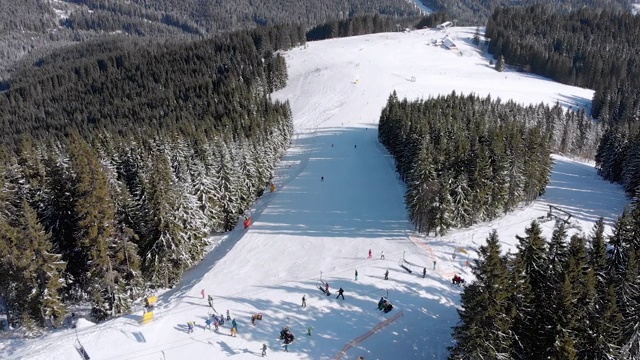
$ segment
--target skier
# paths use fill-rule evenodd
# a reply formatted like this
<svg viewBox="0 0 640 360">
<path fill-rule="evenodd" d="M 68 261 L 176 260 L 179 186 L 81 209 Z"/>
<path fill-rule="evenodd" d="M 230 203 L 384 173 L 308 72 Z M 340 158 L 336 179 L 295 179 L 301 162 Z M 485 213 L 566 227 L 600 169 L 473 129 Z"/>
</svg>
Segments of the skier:
<svg viewBox="0 0 640 360">
<path fill-rule="evenodd" d="M 421 277 L 425 278 L 426 276 L 426 267 L 424 267 L 423 270 L 423 276 Z"/>
<path fill-rule="evenodd" d="M 233 319 L 231 325 L 232 323 L 232 328 L 234 328 L 237 333 L 237 323 L 235 319 Z"/>
<path fill-rule="evenodd" d="M 302 300 L 302 305 L 300 306 L 305 307 L 306 307 L 306 295 L 303 295 Z"/>
<path fill-rule="evenodd" d="M 231 320 L 229 310 L 226 310 L 226 319 L 227 321 Z"/>
<path fill-rule="evenodd" d="M 329 282 L 325 283 L 325 291 L 327 295 L 331 294 L 329 292 L 329 283 L 327 283 Z"/>
<path fill-rule="evenodd" d="M 205 331 L 208 327 L 209 330 L 213 330 L 211 328 L 212 320 L 209 318 L 208 317 L 205 321 L 206 326 L 205 329 Z"/>
<path fill-rule="evenodd" d="M 187 321 L 188 330 L 187 332 L 189 333 L 193 333 L 194 329 L 194 322 L 190 321 L 188 323 Z"/>
<path fill-rule="evenodd" d="M 313 329 L 310 325 L 307 329 L 307 335 L 310 336 L 312 335 L 312 331 Z"/>
<path fill-rule="evenodd" d="M 210 306 L 213 310 L 213 299 L 211 295 L 208 295 L 208 300 L 209 308 Z"/>
<path fill-rule="evenodd" d="M 262 349 L 262 356 L 264 357 L 266 355 L 267 345 L 263 343 L 262 346 L 261 351 Z"/>
<path fill-rule="evenodd" d="M 378 309 L 381 310 L 382 310 L 386 301 L 383 296 L 382 298 L 381 296 L 381 298 L 378 304 Z"/>
<path fill-rule="evenodd" d="M 358 279 L 358 272 L 356 268 L 355 273 L 355 281 L 359 280 Z"/>
<path fill-rule="evenodd" d="M 382 251 L 380 257 L 381 260 L 384 260 L 385 259 L 384 252 L 385 251 Z"/>
<path fill-rule="evenodd" d="M 220 331 L 219 330 L 219 324 L 217 320 L 214 320 L 214 327 L 216 332 Z"/>
<path fill-rule="evenodd" d="M 368 258 L 372 258 L 372 251 L 373 250 L 369 249 L 368 256 Z"/>
<path fill-rule="evenodd" d="M 256 315 L 252 315 L 251 318 L 251 324 L 255 326 Z"/>
<path fill-rule="evenodd" d="M 434 260 L 433 263 L 433 270 L 436 270 L 436 260 Z"/>
<path fill-rule="evenodd" d="M 289 330 L 287 326 L 284 326 L 281 331 L 280 334 L 280 340 L 284 340 L 286 336 L 289 331 Z"/>
<path fill-rule="evenodd" d="M 344 296 L 343 294 L 344 290 L 340 287 L 338 291 L 338 296 L 335 298 L 338 299 L 341 295 L 343 300 L 344 300 Z"/>
<path fill-rule="evenodd" d="M 385 280 L 388 280 L 388 277 L 389 273 L 388 268 L 385 272 L 384 277 Z"/>
<path fill-rule="evenodd" d="M 201 295 L 204 300 L 205 295 L 205 291 L 203 288 L 201 291 Z"/>
</svg>

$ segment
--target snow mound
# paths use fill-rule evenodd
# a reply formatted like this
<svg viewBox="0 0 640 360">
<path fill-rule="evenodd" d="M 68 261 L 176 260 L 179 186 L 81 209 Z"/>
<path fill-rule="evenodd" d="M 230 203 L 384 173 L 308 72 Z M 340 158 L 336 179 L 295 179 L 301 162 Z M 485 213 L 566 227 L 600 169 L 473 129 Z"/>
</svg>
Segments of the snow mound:
<svg viewBox="0 0 640 360">
<path fill-rule="evenodd" d="M 96 324 L 84 318 L 79 318 L 76 323 L 76 328 L 78 329 L 82 329 L 91 327 L 96 325 Z"/>
</svg>

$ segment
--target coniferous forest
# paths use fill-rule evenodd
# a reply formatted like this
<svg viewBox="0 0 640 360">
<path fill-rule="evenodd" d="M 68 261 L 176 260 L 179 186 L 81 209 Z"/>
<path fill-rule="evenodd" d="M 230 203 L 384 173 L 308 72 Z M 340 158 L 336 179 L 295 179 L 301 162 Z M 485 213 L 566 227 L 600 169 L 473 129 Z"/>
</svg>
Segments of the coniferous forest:
<svg viewBox="0 0 640 360">
<path fill-rule="evenodd" d="M 413 5 L 403 0 L 291 1 L 172 1 L 114 0 L 20 1 L 0 0 L 0 120 L 4 130 L 0 136 L 0 289 L 11 322 L 30 330 L 59 325 L 70 306 L 89 303 L 95 321 L 130 311 L 135 301 L 157 287 L 170 287 L 206 254 L 208 234 L 232 230 L 272 180 L 275 165 L 290 143 L 293 129 L 289 105 L 270 100 L 269 93 L 285 86 L 287 79 L 286 61 L 277 52 L 313 40 L 435 25 L 446 20 L 457 20 L 457 25 L 476 25 L 488 18 L 486 33 L 491 53 L 513 67 L 595 90 L 592 114 L 541 105 L 524 107 L 511 102 L 455 94 L 411 102 L 392 93 L 380 117 L 379 140 L 394 157 L 397 171 L 407 188 L 405 196 L 410 219 L 419 232 L 442 235 L 450 229 L 493 219 L 544 193 L 551 169 L 551 151 L 596 162 L 600 174 L 607 180 L 620 182 L 637 201 L 620 218 L 608 238 L 601 219 L 589 235 L 577 234 L 568 239 L 566 226 L 559 222 L 550 240 L 542 238 L 540 224 L 531 222 L 514 253 L 503 254 L 496 232 L 489 236 L 472 267 L 476 279 L 462 292 L 460 323 L 454 328 L 450 359 L 640 359 L 640 206 L 640 39 L 640 17 L 624 13 L 629 1 L 562 1 L 524 7 L 529 2 L 423 1 L 429 6 L 446 11 L 421 18 Z"/>
<path fill-rule="evenodd" d="M 504 56 L 506 62 L 565 83 L 592 88 L 596 91 L 593 100 L 592 115 L 606 127 L 595 158 L 600 173 L 605 179 L 622 184 L 628 193 L 637 200 L 640 196 L 640 76 L 640 17 L 625 13 L 615 13 L 586 8 L 565 15 L 557 14 L 542 5 L 526 8 L 504 8 L 496 10 L 487 24 L 487 36 L 491 38 L 489 49 L 496 56 Z"/>
<path fill-rule="evenodd" d="M 533 200 L 543 193 L 549 180 L 551 165 L 551 150 L 579 156 L 592 157 L 596 150 L 599 128 L 581 112 L 564 112 L 560 106 L 550 108 L 543 105 L 524 107 L 514 103 L 478 97 L 474 95 L 464 96 L 453 94 L 423 101 L 400 101 L 394 92 L 389 98 L 379 120 L 379 140 L 394 157 L 398 174 L 408 187 L 405 197 L 411 220 L 419 232 L 443 235 L 448 229 L 467 226 L 492 219 L 515 209 L 520 202 Z"/>
<path fill-rule="evenodd" d="M 486 245 L 478 250 L 479 258 L 472 267 L 476 280 L 463 291 L 459 323 L 452 332 L 455 342 L 450 349 L 450 359 L 640 359 L 640 277 L 637 261 L 640 250 L 640 208 L 638 204 L 640 177 L 640 144 L 639 125 L 640 115 L 637 71 L 640 23 L 637 16 L 585 8 L 563 15 L 540 5 L 527 8 L 506 8 L 496 9 L 487 26 L 490 52 L 524 71 L 532 71 L 566 83 L 594 88 L 593 113 L 597 118 L 588 122 L 598 125 L 597 148 L 594 156 L 599 173 L 606 179 L 621 183 L 634 199 L 615 224 L 612 235 L 605 237 L 603 220 L 596 223 L 589 235 L 575 234 L 569 240 L 565 223 L 558 222 L 550 240 L 542 237 L 540 225 L 534 221 L 525 231 L 525 236 L 517 237 L 519 244 L 515 253 L 503 254 L 496 231 L 489 235 Z"/>
<path fill-rule="evenodd" d="M 11 322 L 24 325 L 28 329 L 61 323 L 67 304 L 90 303 L 95 320 L 129 311 L 133 301 L 155 287 L 170 287 L 178 281 L 183 272 L 203 257 L 209 233 L 232 230 L 254 199 L 262 194 L 272 178 L 275 164 L 289 144 L 293 128 L 289 105 L 271 101 L 268 93 L 285 85 L 287 76 L 284 59 L 273 51 L 303 43 L 305 34 L 296 27 L 282 26 L 234 33 L 209 40 L 187 43 L 142 43 L 126 39 L 82 44 L 51 54 L 20 73 L 0 97 L 0 116 L 4 128 L 0 167 L 0 290 Z"/>
<path fill-rule="evenodd" d="M 638 261 L 640 250 L 640 209 L 636 208 L 624 213 L 615 225 L 613 234 L 607 238 L 604 233 L 604 223 L 602 219 L 596 223 L 588 236 L 577 234 L 568 239 L 565 224 L 559 220 L 550 239 L 543 238 L 540 224 L 534 221 L 526 228 L 524 236 L 518 238 L 517 252 L 503 254 L 496 231 L 490 234 L 485 245 L 478 249 L 479 257 L 471 267 L 476 280 L 465 288 L 461 299 L 460 322 L 454 329 L 453 336 L 456 342 L 450 349 L 450 359 L 556 359 L 570 360 L 640 359 L 640 275 Z"/>
<path fill-rule="evenodd" d="M 542 3 L 554 13 L 560 14 L 587 7 L 592 9 L 614 11 L 618 13 L 630 10 L 633 1 L 627 0 L 557 0 L 540 2 L 536 0 L 421 0 L 422 3 L 431 8 L 448 14 L 449 18 L 456 20 L 456 25 L 461 26 L 475 26 L 479 24 L 485 24 L 487 20 L 496 8 L 516 7 L 524 7 Z"/>
<path fill-rule="evenodd" d="M 55 0 L 0 0 L 0 81 L 7 79 L 17 60 L 37 58 L 56 48 L 97 38 L 106 38 L 119 34 L 135 37 L 192 41 L 211 37 L 223 32 L 284 24 L 299 24 L 306 29 L 329 20 L 341 20 L 367 14 L 378 14 L 384 16 L 403 17 L 420 15 L 415 6 L 405 0 L 254 0 L 223 0 L 213 1 L 191 0 Z"/>
</svg>

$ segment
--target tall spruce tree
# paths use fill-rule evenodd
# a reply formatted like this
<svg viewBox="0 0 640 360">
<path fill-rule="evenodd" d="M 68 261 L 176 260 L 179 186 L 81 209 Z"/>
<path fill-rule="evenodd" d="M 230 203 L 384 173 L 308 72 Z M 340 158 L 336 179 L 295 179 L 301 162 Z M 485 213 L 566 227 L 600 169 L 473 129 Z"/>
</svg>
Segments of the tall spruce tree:
<svg viewBox="0 0 640 360">
<path fill-rule="evenodd" d="M 589 259 L 587 251 L 587 241 L 584 236 L 576 234 L 572 236 L 569 246 L 569 256 L 566 270 L 566 274 L 573 287 L 573 294 L 576 305 L 573 310 L 575 318 L 574 324 L 575 328 L 571 329 L 575 335 L 576 350 L 578 350 L 578 358 L 583 359 L 588 359 L 590 355 L 589 345 L 592 344 L 591 330 L 590 323 L 593 306 L 597 296 L 596 289 L 596 280 L 595 273 L 591 268 L 589 264 Z"/>
<path fill-rule="evenodd" d="M 405 195 L 405 201 L 409 205 L 410 211 L 409 216 L 419 232 L 424 232 L 428 233 L 434 229 L 436 225 L 435 221 L 436 215 L 434 204 L 436 196 L 438 195 L 439 189 L 435 168 L 430 158 L 432 154 L 432 149 L 430 143 L 424 142 L 421 146 L 419 151 L 418 160 L 415 165 L 409 176 L 408 181 L 407 191 Z"/>
<path fill-rule="evenodd" d="M 107 176 L 98 156 L 85 141 L 77 135 L 73 137 L 69 152 L 76 182 L 75 191 L 78 197 L 75 206 L 77 221 L 76 236 L 82 248 L 82 255 L 86 264 L 82 278 L 78 279 L 83 290 L 87 292 L 92 305 L 92 313 L 96 319 L 101 320 L 114 313 L 115 294 L 117 290 L 116 284 L 118 275 L 114 268 L 112 259 L 115 255 L 111 252 L 115 249 L 116 209 L 111 197 Z"/>
<path fill-rule="evenodd" d="M 554 342 L 553 334 L 548 331 L 553 325 L 553 314 L 549 314 L 549 305 L 553 303 L 546 291 L 550 290 L 548 274 L 549 264 L 546 240 L 542 235 L 542 230 L 537 222 L 533 221 L 525 230 L 525 237 L 517 236 L 518 242 L 518 251 L 515 271 L 520 272 L 527 285 L 525 289 L 531 293 L 526 296 L 528 301 L 521 310 L 521 322 L 517 332 L 524 351 L 530 351 L 535 348 L 537 356 L 547 357 Z"/>
<path fill-rule="evenodd" d="M 638 250 L 633 251 L 629 251 L 628 260 L 624 280 L 615 283 L 618 287 L 617 291 L 620 302 L 621 314 L 622 320 L 620 324 L 621 356 L 629 359 L 640 358 L 640 337 L 638 337 L 640 333 L 640 265 L 638 262 Z"/>
<path fill-rule="evenodd" d="M 559 289 L 556 303 L 554 309 L 557 316 L 556 325 L 553 331 L 555 335 L 555 340 L 549 356 L 554 359 L 578 360 L 578 355 L 576 348 L 576 343 L 574 330 L 576 326 L 575 322 L 577 321 L 575 313 L 576 299 L 572 283 L 568 276 L 564 275 Z"/>
<path fill-rule="evenodd" d="M 514 335 L 510 331 L 512 319 L 508 311 L 509 281 L 505 260 L 501 255 L 501 249 L 497 233 L 494 229 L 487 239 L 487 244 L 478 249 L 479 256 L 472 267 L 472 271 L 477 280 L 466 287 L 461 298 L 462 309 L 458 310 L 460 318 L 460 324 L 454 327 L 453 336 L 456 342 L 450 349 L 449 359 L 509 359 Z"/>
<path fill-rule="evenodd" d="M 31 208 L 27 201 L 23 200 L 17 225 L 18 235 L 16 251 L 21 255 L 18 265 L 20 277 L 16 285 L 18 286 L 17 298 L 23 307 L 23 315 L 35 320 L 40 326 L 49 325 L 57 326 L 61 324 L 65 309 L 60 297 L 60 291 L 63 286 L 61 276 L 66 264 L 61 260 L 61 256 L 52 252 L 52 245 L 50 241 L 50 236 L 38 220 L 35 210 Z"/>
<path fill-rule="evenodd" d="M 181 273 L 191 262 L 190 256 L 185 247 L 183 234 L 184 230 L 183 224 L 176 222 L 172 213 L 176 207 L 177 201 L 175 191 L 178 191 L 173 187 L 172 176 L 169 162 L 163 151 L 159 151 L 152 157 L 150 176 L 148 183 L 147 207 L 149 211 L 149 219 L 147 220 L 150 225 L 142 240 L 143 262 L 143 269 L 149 282 L 157 286 L 169 287 L 177 282 Z"/>
</svg>

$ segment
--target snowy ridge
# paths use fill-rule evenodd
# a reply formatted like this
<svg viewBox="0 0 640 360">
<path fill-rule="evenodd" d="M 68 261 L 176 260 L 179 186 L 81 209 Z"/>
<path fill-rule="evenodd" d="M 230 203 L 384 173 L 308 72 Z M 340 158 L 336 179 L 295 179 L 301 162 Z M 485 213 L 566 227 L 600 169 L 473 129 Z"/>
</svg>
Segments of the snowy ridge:
<svg viewBox="0 0 640 360">
<path fill-rule="evenodd" d="M 524 103 L 559 103 L 568 108 L 589 107 L 593 91 L 559 84 L 537 76 L 509 71 L 496 73 L 485 53 L 470 44 L 475 28 L 453 28 L 445 31 L 423 30 L 406 33 L 387 33 L 322 41 L 284 52 L 288 65 L 289 85 L 272 97 L 291 102 L 296 135 L 276 174 L 276 193 L 266 193 L 252 208 L 253 225 L 245 231 L 240 224 L 225 236 L 200 264 L 188 271 L 178 286 L 159 295 L 154 321 L 142 326 L 142 311 L 77 330 L 61 330 L 37 340 L 3 340 L 0 344 L 0 359 L 79 359 L 74 344 L 77 337 L 92 359 L 149 359 L 222 358 L 251 359 L 260 356 L 262 343 L 267 344 L 270 359 L 357 359 L 446 359 L 451 341 L 451 327 L 458 322 L 457 310 L 461 288 L 451 285 L 451 273 L 471 280 L 468 265 L 492 228 L 497 229 L 505 252 L 516 242 L 515 238 L 534 219 L 547 214 L 549 204 L 570 211 L 584 231 L 590 231 L 593 221 L 603 215 L 609 225 L 621 212 L 627 202 L 621 188 L 599 179 L 593 167 L 555 155 L 551 182 L 543 198 L 491 222 L 457 230 L 437 239 L 414 233 L 403 201 L 404 187 L 394 171 L 393 160 L 377 140 L 377 121 L 391 91 L 412 99 L 451 93 L 471 93 Z M 203 327 L 210 310 L 199 292 L 203 289 L 214 297 L 213 306 L 221 314 L 228 309 L 239 325 L 237 337 L 230 337 L 227 322 L 217 334 Z M 285 324 L 297 338 L 285 353 L 277 336 Z M 395 307 L 388 315 L 375 309 L 379 298 L 387 295 Z M 455 51 L 432 45 L 446 35 L 458 45 Z M 332 296 L 326 296 L 315 287 L 320 279 L 329 283 Z M 186 334 L 187 321 L 196 321 L 195 333 Z M 542 223 L 547 237 L 551 234 L 553 222 Z M 345 289 L 345 300 L 335 298 L 338 287 Z M 251 325 L 250 316 L 259 313 L 264 318 Z M 303 294 L 309 306 L 300 307 Z M 398 266 L 404 263 L 411 273 Z M 373 258 L 366 258 L 372 248 Z"/>
</svg>

